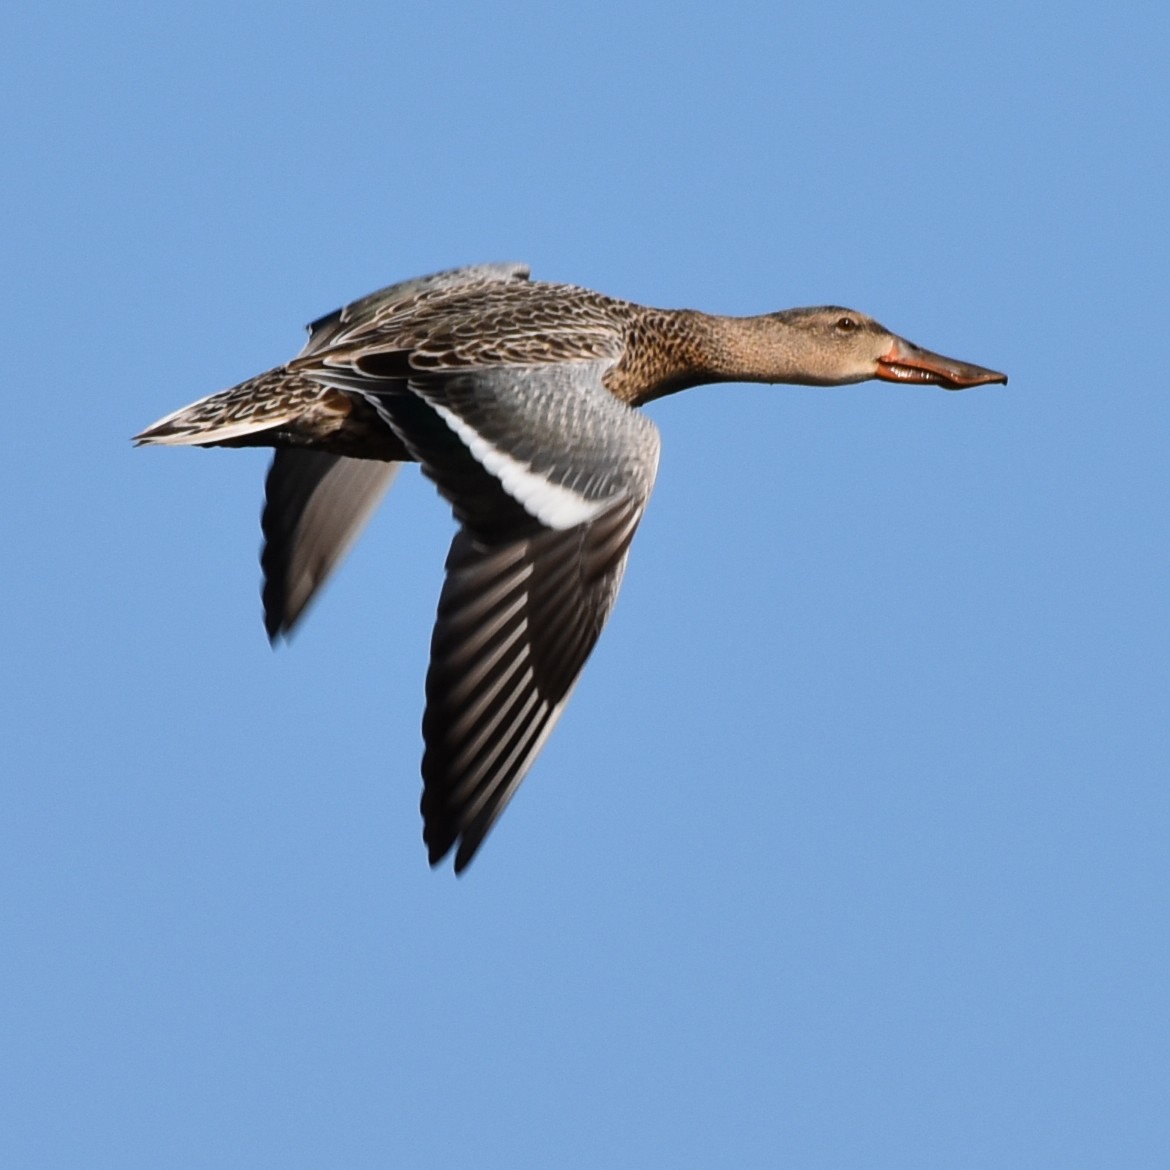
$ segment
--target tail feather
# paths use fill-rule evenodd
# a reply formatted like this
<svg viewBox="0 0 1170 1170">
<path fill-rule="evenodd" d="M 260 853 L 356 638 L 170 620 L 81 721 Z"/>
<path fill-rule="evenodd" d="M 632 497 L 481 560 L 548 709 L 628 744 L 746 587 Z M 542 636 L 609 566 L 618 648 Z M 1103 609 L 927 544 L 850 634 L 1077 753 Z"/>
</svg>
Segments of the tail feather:
<svg viewBox="0 0 1170 1170">
<path fill-rule="evenodd" d="M 303 414 L 308 407 L 325 393 L 324 388 L 302 377 L 291 374 L 283 367 L 277 367 L 228 389 L 201 399 L 162 418 L 134 437 L 135 445 L 204 445 L 221 443 L 257 432 L 285 425 Z"/>
</svg>

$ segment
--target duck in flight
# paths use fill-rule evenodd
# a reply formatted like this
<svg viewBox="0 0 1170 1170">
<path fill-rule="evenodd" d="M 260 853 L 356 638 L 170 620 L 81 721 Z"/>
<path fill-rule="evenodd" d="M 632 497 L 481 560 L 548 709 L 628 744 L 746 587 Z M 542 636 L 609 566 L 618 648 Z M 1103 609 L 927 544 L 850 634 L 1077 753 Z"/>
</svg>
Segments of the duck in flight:
<svg viewBox="0 0 1170 1170">
<path fill-rule="evenodd" d="M 657 428 L 636 406 L 703 382 L 751 382 L 838 385 L 875 379 L 956 389 L 1008 381 L 1004 374 L 929 352 L 895 335 L 864 314 L 838 307 L 799 308 L 743 319 L 646 307 L 574 286 L 532 281 L 524 264 L 493 264 L 448 271 L 386 287 L 310 324 L 307 345 L 294 360 L 168 415 L 136 436 L 137 444 L 275 447 L 262 519 L 265 624 L 271 641 L 287 636 L 364 525 L 403 462 L 417 462 L 451 504 L 458 526 L 447 560 L 427 672 L 421 807 L 430 862 L 436 866 L 453 848 L 455 872 L 465 869 L 525 776 L 560 715 L 614 604 L 632 540 L 655 481 L 660 446 Z"/>
</svg>

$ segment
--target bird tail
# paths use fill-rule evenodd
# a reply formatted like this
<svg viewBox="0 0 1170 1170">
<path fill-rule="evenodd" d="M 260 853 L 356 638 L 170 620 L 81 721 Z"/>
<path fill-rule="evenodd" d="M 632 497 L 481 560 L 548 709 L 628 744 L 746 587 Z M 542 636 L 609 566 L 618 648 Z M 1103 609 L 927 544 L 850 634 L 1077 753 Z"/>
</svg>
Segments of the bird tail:
<svg viewBox="0 0 1170 1170">
<path fill-rule="evenodd" d="M 201 399 L 162 418 L 135 436 L 133 440 L 136 445 L 216 445 L 284 425 L 301 415 L 310 401 L 321 396 L 323 387 L 290 373 L 285 367 L 277 367 L 228 389 Z"/>
</svg>

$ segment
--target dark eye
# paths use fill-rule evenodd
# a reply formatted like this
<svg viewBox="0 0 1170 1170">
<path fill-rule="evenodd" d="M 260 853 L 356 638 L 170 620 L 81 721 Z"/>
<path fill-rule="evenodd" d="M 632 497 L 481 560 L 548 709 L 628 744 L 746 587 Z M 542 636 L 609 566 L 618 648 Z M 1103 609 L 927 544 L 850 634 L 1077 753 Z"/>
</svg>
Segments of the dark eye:
<svg viewBox="0 0 1170 1170">
<path fill-rule="evenodd" d="M 857 321 L 851 317 L 843 316 L 836 323 L 836 327 L 839 331 L 847 333 L 854 331 L 858 326 Z"/>
</svg>

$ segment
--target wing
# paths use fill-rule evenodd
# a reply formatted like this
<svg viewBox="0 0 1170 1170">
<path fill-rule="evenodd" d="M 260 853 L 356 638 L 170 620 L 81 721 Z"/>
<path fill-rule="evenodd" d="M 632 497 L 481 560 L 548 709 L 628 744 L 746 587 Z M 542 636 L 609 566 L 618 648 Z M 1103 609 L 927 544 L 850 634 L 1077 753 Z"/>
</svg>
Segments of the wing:
<svg viewBox="0 0 1170 1170">
<path fill-rule="evenodd" d="M 433 866 L 456 845 L 455 872 L 465 869 L 520 784 L 557 721 L 612 608 L 624 570 L 629 545 L 646 502 L 622 496 L 593 521 L 565 530 L 551 530 L 498 546 L 482 546 L 463 529 L 452 544 L 433 637 L 424 721 L 423 798 L 424 839 Z"/>
<path fill-rule="evenodd" d="M 394 284 L 352 302 L 312 322 L 308 327 L 310 336 L 298 357 L 305 357 L 327 349 L 350 331 L 354 326 L 390 312 L 402 309 L 424 297 L 446 293 L 459 287 L 527 280 L 530 275 L 530 266 L 520 263 L 493 263 L 456 268 Z"/>
<path fill-rule="evenodd" d="M 261 518 L 265 544 L 260 558 L 265 580 L 262 593 L 266 628 L 270 640 L 289 635 L 310 602 L 352 545 L 393 480 L 401 463 L 349 458 L 306 449 L 288 448 L 277 450 L 266 480 L 266 504 Z"/>
<path fill-rule="evenodd" d="M 516 790 L 556 722 L 612 608 L 624 569 L 628 548 L 652 488 L 658 464 L 659 438 L 651 421 L 610 396 L 600 380 L 609 362 L 594 361 L 410 378 L 407 389 L 391 384 L 378 400 L 390 424 L 450 502 L 461 527 L 451 547 L 433 638 L 424 721 L 423 798 L 424 836 L 433 865 L 456 846 L 455 870 L 464 869 Z"/>
</svg>

